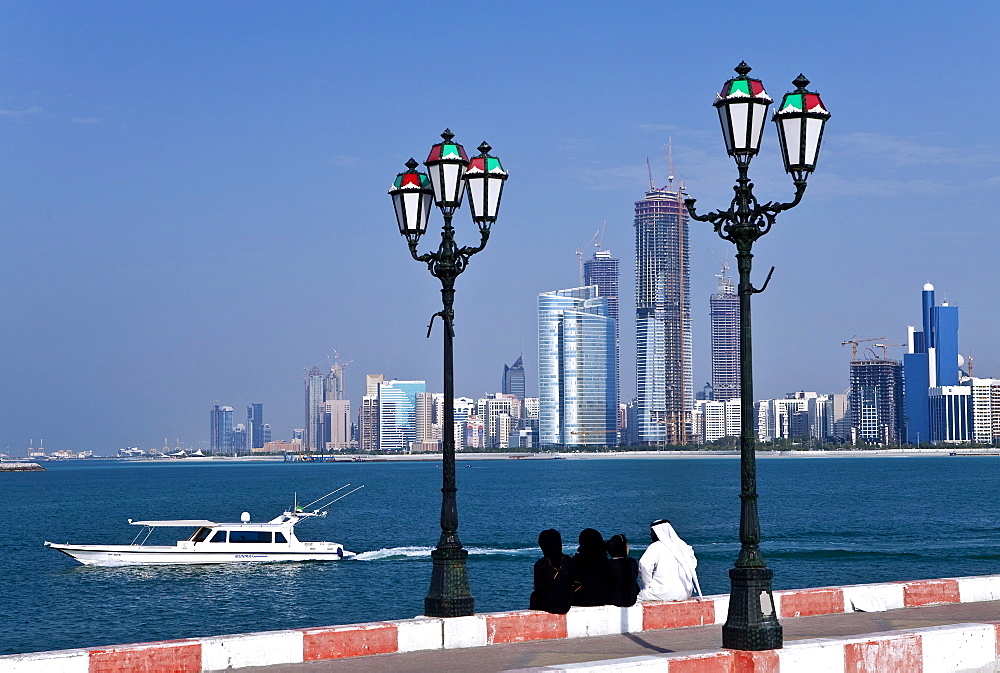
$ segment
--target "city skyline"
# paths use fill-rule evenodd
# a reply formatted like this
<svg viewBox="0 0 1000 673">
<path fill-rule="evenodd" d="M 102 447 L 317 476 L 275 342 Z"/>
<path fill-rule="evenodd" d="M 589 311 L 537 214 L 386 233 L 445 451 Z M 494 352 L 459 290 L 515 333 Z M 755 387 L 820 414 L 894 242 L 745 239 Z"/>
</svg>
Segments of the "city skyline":
<svg viewBox="0 0 1000 673">
<path fill-rule="evenodd" d="M 577 248 L 607 220 L 601 245 L 621 257 L 621 400 L 635 396 L 630 363 L 634 362 L 633 204 L 648 184 L 647 156 L 655 186 L 668 184 L 664 145 L 672 140 L 674 166 L 701 207 L 725 206 L 731 198 L 731 162 L 724 151 L 712 98 L 742 59 L 776 98 L 803 72 L 834 113 L 806 199 L 755 248 L 755 283 L 777 267 L 767 292 L 754 298 L 755 397 L 773 398 L 795 389 L 841 391 L 847 388 L 848 354 L 840 343 L 855 333 L 905 341 L 899 326 L 912 323 L 911 290 L 931 280 L 963 314 L 962 354 L 974 354 L 978 376 L 998 375 L 1000 326 L 988 277 L 998 236 L 992 211 L 1000 164 L 993 114 L 996 92 L 982 84 L 970 64 L 989 63 L 999 8 L 983 4 L 962 5 L 927 23 L 931 4 L 918 2 L 908 13 L 856 3 L 791 11 L 760 7 L 749 24 L 776 38 L 720 48 L 716 37 L 721 12 L 737 12 L 736 2 L 692 7 L 681 16 L 650 13 L 648 7 L 515 4 L 500 17 L 482 7 L 444 3 L 457 34 L 471 44 L 487 25 L 491 43 L 503 53 L 485 83 L 472 62 L 438 41 L 421 46 L 420 58 L 438 62 L 452 55 L 448 96 L 433 96 L 424 77 L 399 77 L 404 46 L 435 30 L 441 17 L 390 15 L 374 7 L 299 3 L 295 8 L 178 2 L 165 5 L 42 3 L 0 5 L 0 218 L 5 235 L 0 251 L 2 297 L 0 451 L 14 453 L 41 439 L 54 451 L 162 445 L 163 436 L 193 444 L 205 437 L 205 412 L 215 400 L 260 400 L 277 439 L 302 426 L 302 374 L 314 365 L 328 371 L 335 349 L 346 357 L 344 396 L 358 404 L 368 372 L 380 372 L 441 390 L 439 338 L 425 339 L 427 324 L 439 305 L 438 289 L 401 246 L 386 188 L 410 155 L 426 151 L 446 126 L 469 148 L 486 139 L 511 173 L 489 247 L 458 281 L 455 325 L 456 391 L 473 395 L 496 389 L 498 370 L 524 343 L 524 362 L 536 362 L 534 304 L 538 292 L 578 283 Z M 708 225 L 690 226 L 694 389 L 710 379 L 707 297 L 715 287 L 716 255 L 726 249 Z M 760 198 L 782 200 L 791 195 L 770 122 L 752 172 Z M 86 394 L 54 415 L 46 372 L 73 372 Z M 812 47 L 790 60 L 782 36 L 806 30 Z M 901 98 L 932 83 L 938 105 L 910 106 Z M 455 220 L 459 244 L 470 244 L 474 229 L 465 216 Z M 966 101 L 976 91 L 956 125 L 953 101 Z"/>
</svg>

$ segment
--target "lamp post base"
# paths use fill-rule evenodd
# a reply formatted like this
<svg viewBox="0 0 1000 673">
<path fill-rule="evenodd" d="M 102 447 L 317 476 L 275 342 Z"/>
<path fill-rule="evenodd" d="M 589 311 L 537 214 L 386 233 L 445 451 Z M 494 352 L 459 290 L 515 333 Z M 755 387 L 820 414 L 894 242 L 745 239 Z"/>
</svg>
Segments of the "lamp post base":
<svg viewBox="0 0 1000 673">
<path fill-rule="evenodd" d="M 425 599 L 424 615 L 431 617 L 449 617 L 470 616 L 474 614 L 474 599 L 470 592 L 466 564 L 467 550 L 460 548 L 436 548 L 431 553 L 433 564 L 430 590 Z"/>
<path fill-rule="evenodd" d="M 723 627 L 723 647 L 731 649 L 753 651 L 776 649 L 782 648 L 783 632 L 782 627 L 777 620 L 771 588 L 772 569 L 766 568 L 733 568 L 729 570 L 731 589 L 729 609 L 727 620 Z"/>
</svg>

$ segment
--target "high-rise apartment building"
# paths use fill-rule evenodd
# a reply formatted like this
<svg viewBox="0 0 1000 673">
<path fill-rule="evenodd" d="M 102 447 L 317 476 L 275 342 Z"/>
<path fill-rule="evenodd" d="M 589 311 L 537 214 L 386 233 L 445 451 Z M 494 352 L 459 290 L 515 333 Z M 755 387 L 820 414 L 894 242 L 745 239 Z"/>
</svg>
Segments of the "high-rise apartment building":
<svg viewBox="0 0 1000 673">
<path fill-rule="evenodd" d="M 262 449 L 265 443 L 262 407 L 262 403 L 253 403 L 247 406 L 247 421 L 246 425 L 247 439 L 250 449 Z"/>
<path fill-rule="evenodd" d="M 384 375 L 366 375 L 366 391 L 359 409 L 359 446 L 362 451 L 374 451 L 378 449 L 378 387 L 384 380 Z"/>
<path fill-rule="evenodd" d="M 617 427 L 617 379 L 615 367 L 615 325 L 607 311 L 607 298 L 599 297 L 596 285 L 539 294 L 538 302 L 539 442 L 541 446 L 607 445 L 616 443 Z"/>
<path fill-rule="evenodd" d="M 519 355 L 514 364 L 508 367 L 505 363 L 502 380 L 501 393 L 514 395 L 523 400 L 525 396 L 525 373 L 522 356 Z"/>
<path fill-rule="evenodd" d="M 606 298 L 608 315 L 615 323 L 615 356 L 616 390 L 620 391 L 620 337 L 619 314 L 619 266 L 620 260 L 612 257 L 610 250 L 596 250 L 593 258 L 583 263 L 584 286 L 596 285 L 598 289 L 598 296 Z"/>
<path fill-rule="evenodd" d="M 688 216 L 683 202 L 685 195 L 682 187 L 674 191 L 672 186 L 651 190 L 635 204 L 636 256 L 636 376 L 637 390 L 635 430 L 639 445 L 685 444 L 692 437 L 691 412 L 693 404 L 692 353 L 690 321 Z"/>
<path fill-rule="evenodd" d="M 850 366 L 850 395 L 848 405 L 854 439 L 876 444 L 889 445 L 900 441 L 903 425 L 903 368 L 900 361 L 876 358 L 872 360 L 852 360 Z"/>
<path fill-rule="evenodd" d="M 739 299 L 732 280 L 727 275 L 728 263 L 725 263 L 718 277 L 717 290 L 710 298 L 711 350 L 711 369 L 712 399 L 721 402 L 741 398 L 740 366 L 739 354 L 740 346 L 740 318 Z"/>
<path fill-rule="evenodd" d="M 323 446 L 324 450 L 341 450 L 351 447 L 350 432 L 351 428 L 350 417 L 350 401 L 343 399 L 329 399 L 323 403 L 323 426 L 324 442 Z"/>
</svg>

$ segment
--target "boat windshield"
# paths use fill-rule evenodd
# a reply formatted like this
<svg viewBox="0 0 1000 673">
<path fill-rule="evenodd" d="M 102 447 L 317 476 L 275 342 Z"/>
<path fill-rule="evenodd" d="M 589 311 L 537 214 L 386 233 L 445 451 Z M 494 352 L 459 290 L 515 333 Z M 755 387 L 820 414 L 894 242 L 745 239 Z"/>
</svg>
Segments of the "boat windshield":
<svg viewBox="0 0 1000 673">
<path fill-rule="evenodd" d="M 211 531 L 211 529 L 206 527 L 199 527 L 195 532 L 190 539 L 194 542 L 202 542 L 207 538 Z"/>
</svg>

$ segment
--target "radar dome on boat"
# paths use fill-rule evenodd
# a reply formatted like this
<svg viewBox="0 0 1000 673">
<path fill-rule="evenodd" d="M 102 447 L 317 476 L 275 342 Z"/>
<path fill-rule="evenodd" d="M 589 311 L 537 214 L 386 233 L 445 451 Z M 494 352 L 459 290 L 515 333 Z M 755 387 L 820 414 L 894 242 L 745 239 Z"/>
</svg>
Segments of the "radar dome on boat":
<svg viewBox="0 0 1000 673">
<path fill-rule="evenodd" d="M 245 511 L 241 513 L 241 522 L 244 523 L 249 523 L 251 519 L 250 513 Z"/>
</svg>

